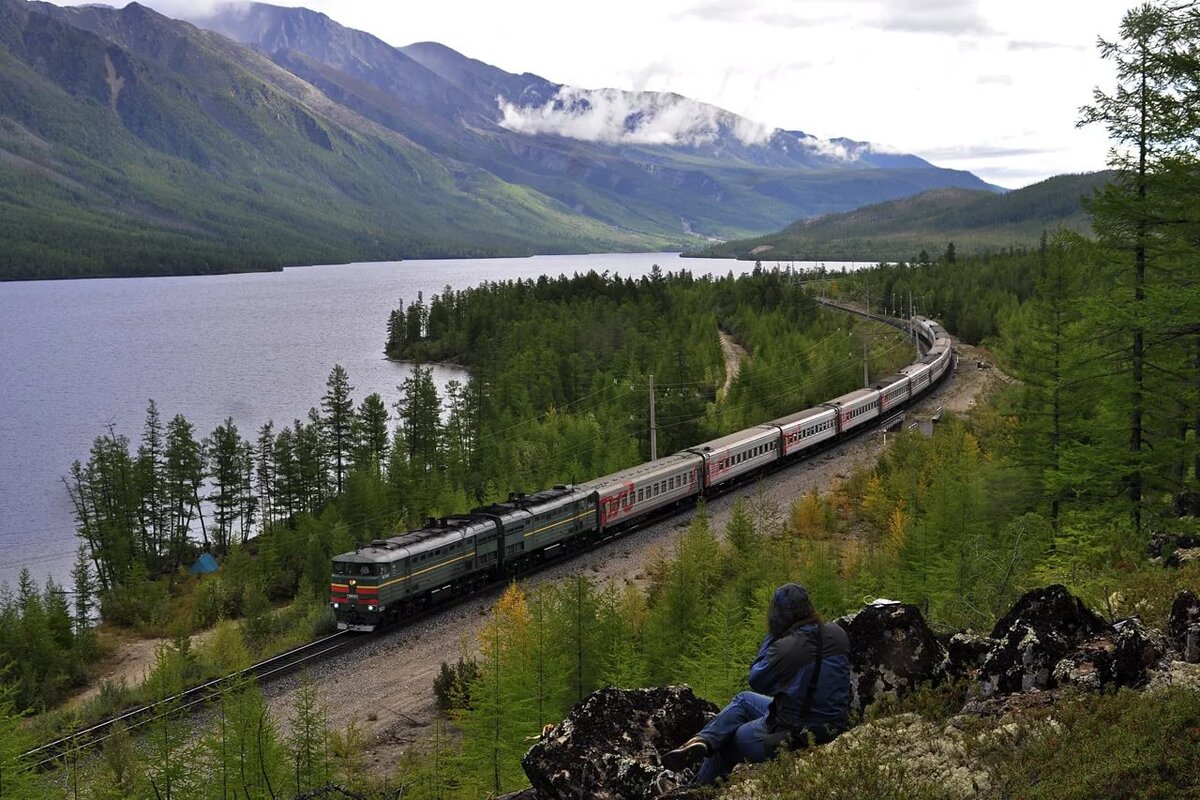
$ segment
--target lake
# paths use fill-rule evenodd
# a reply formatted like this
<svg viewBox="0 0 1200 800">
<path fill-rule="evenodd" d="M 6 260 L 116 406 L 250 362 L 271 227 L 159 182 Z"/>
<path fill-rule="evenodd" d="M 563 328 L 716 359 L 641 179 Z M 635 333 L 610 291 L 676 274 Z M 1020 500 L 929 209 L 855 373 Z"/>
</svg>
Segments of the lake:
<svg viewBox="0 0 1200 800">
<path fill-rule="evenodd" d="M 331 366 L 341 364 L 349 373 L 356 403 L 375 391 L 391 406 L 410 367 L 382 356 L 389 310 L 423 292 L 426 299 L 447 285 L 459 289 L 490 281 L 607 270 L 625 276 L 644 276 L 656 263 L 666 270 L 688 269 L 696 274 L 740 274 L 753 268 L 751 261 L 681 259 L 671 252 L 495 259 L 414 261 L 293 268 L 280 272 L 234 275 L 0 283 L 0 580 L 12 584 L 24 564 L 40 582 L 48 573 L 66 581 L 76 546 L 71 505 L 62 481 L 73 460 L 86 461 L 92 440 L 111 429 L 130 438 L 136 450 L 148 399 L 155 399 L 164 421 L 180 412 L 195 425 L 198 439 L 232 416 L 244 437 L 253 439 L 260 425 L 272 419 L 278 429 L 319 404 Z M 464 374 L 451 367 L 436 367 L 439 385 Z"/>
</svg>

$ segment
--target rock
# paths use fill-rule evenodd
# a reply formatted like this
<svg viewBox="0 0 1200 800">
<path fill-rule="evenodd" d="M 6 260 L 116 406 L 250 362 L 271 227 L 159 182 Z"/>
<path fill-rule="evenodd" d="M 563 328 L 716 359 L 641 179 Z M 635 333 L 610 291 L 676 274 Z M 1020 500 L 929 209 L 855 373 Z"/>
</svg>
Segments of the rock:
<svg viewBox="0 0 1200 800">
<path fill-rule="evenodd" d="M 1182 656 L 1182 660 L 1188 663 L 1200 663 L 1200 630 L 1196 630 L 1200 623 L 1200 599 L 1192 592 L 1185 589 L 1176 596 L 1168 617 L 1167 634 L 1170 646 Z"/>
<path fill-rule="evenodd" d="M 1191 563 L 1200 562 L 1200 547 L 1192 547 L 1190 548 L 1180 548 L 1173 551 L 1166 559 L 1165 566 L 1179 568 Z"/>
<path fill-rule="evenodd" d="M 941 680 L 946 652 L 926 623 L 917 606 L 893 603 L 868 606 L 835 622 L 847 632 L 850 642 L 852 707 L 859 711 L 886 695 L 899 696 L 912 690 L 921 684 Z"/>
<path fill-rule="evenodd" d="M 949 679 L 974 678 L 990 652 L 998 643 L 990 638 L 977 636 L 963 632 L 957 632 L 941 640 L 947 654 L 944 671 Z"/>
<path fill-rule="evenodd" d="M 538 798 L 546 800 L 586 797 L 598 800 L 651 797 L 651 782 L 661 770 L 659 754 L 678 746 L 698 731 L 717 710 L 712 704 L 697 698 L 688 686 L 638 690 L 602 689 L 591 694 L 573 709 L 568 717 L 531 748 L 521 762 Z"/>
<path fill-rule="evenodd" d="M 1060 584 L 1027 592 L 996 625 L 991 636 L 998 643 L 988 654 L 980 671 L 981 688 L 985 695 L 1051 688 L 1056 684 L 1055 671 L 1060 662 L 1085 641 L 1112 628 L 1101 618 L 1091 611 Z M 1097 669 L 1094 662 L 1108 652 L 1108 645 L 1098 643 L 1081 655 L 1074 678 L 1085 684 L 1093 682 L 1088 672 Z"/>
<path fill-rule="evenodd" d="M 535 790 L 531 788 L 526 789 L 497 796 L 492 800 L 539 800 L 539 797 Z"/>
<path fill-rule="evenodd" d="M 1175 550 L 1187 550 L 1200 548 L 1200 536 L 1181 534 L 1176 534 L 1163 531 L 1153 531 L 1149 536 L 1146 554 L 1151 558 L 1160 557 L 1169 558 Z"/>
<path fill-rule="evenodd" d="M 1055 666 L 1053 676 L 1057 683 L 1088 690 L 1098 690 L 1105 686 L 1141 687 L 1151 680 L 1147 670 L 1166 653 L 1166 644 L 1160 634 L 1150 631 L 1136 617 L 1117 622 L 1110 630 L 1084 641 Z"/>
<path fill-rule="evenodd" d="M 976 698 L 968 701 L 959 712 L 959 716 L 984 717 L 998 718 L 1003 717 L 1020 717 L 1030 711 L 1052 707 L 1056 704 L 1062 694 L 1060 690 L 1033 690 L 1009 695 L 999 695 L 987 698 Z"/>
</svg>

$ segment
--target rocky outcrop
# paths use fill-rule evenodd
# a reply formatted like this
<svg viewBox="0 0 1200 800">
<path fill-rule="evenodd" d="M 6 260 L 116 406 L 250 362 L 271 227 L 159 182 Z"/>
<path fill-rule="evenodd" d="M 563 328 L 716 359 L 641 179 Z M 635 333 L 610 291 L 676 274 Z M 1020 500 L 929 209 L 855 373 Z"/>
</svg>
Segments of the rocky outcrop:
<svg viewBox="0 0 1200 800">
<path fill-rule="evenodd" d="M 525 755 L 522 764 L 538 798 L 545 800 L 564 800 L 582 797 L 604 799 L 653 797 L 651 784 L 660 771 L 659 754 L 677 747 L 698 731 L 717 710 L 715 706 L 696 697 L 690 688 L 683 686 L 640 690 L 601 689 L 585 698 L 562 723 L 556 726 Z"/>
<path fill-rule="evenodd" d="M 967 744 L 972 725 L 960 723 L 967 717 L 1011 718 L 1016 721 L 997 730 L 1024 736 L 1068 690 L 1171 685 L 1200 689 L 1200 667 L 1177 659 L 1200 648 L 1200 598 L 1183 591 L 1173 605 L 1166 636 L 1147 627 L 1136 617 L 1110 624 L 1057 584 L 1025 594 L 986 638 L 961 632 L 937 638 L 915 606 L 886 602 L 875 603 L 836 621 L 848 634 L 851 645 L 853 703 L 858 711 L 886 696 L 900 696 L 922 684 L 966 679 L 980 688 L 942 731 L 913 717 L 897 718 L 900 722 L 877 721 L 841 737 L 829 747 L 852 747 L 865 736 L 895 736 L 897 763 L 918 764 L 923 774 L 936 775 L 938 783 L 968 793 L 986 788 L 986 782 L 970 768 L 965 753 L 983 746 L 1004 746 L 1005 742 Z M 697 732 L 717 709 L 684 686 L 644 690 L 603 689 L 590 695 L 528 752 L 522 762 L 533 788 L 511 796 L 509 800 L 555 800 L 580 797 L 640 800 L 655 796 L 654 781 L 661 771 L 660 756 Z M 696 790 L 683 788 L 663 796 L 680 799 L 693 796 Z"/>
<path fill-rule="evenodd" d="M 1167 633 L 1168 640 L 1184 662 L 1195 664 L 1200 662 L 1200 599 L 1191 591 L 1183 590 L 1175 598 L 1168 618 Z"/>
<path fill-rule="evenodd" d="M 852 675 L 852 706 L 857 712 L 887 695 L 902 695 L 922 684 L 940 679 L 947 653 L 926 623 L 917 606 L 895 603 L 876 603 L 835 621 L 847 632 L 850 643 Z"/>
<path fill-rule="evenodd" d="M 1021 597 L 1005 617 L 996 624 L 990 637 L 998 642 L 988 654 L 980 670 L 981 688 L 984 694 L 1005 693 L 1053 687 L 1056 683 L 1055 670 L 1059 663 L 1087 640 L 1111 628 L 1102 618 L 1092 612 L 1063 586 L 1053 585 L 1042 589 L 1034 590 Z"/>
</svg>

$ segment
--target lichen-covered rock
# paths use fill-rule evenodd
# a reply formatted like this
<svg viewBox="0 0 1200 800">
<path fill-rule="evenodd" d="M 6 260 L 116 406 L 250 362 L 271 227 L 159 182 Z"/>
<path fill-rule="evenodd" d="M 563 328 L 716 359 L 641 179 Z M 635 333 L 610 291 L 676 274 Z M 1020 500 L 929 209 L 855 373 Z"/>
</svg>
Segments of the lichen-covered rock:
<svg viewBox="0 0 1200 800">
<path fill-rule="evenodd" d="M 1168 567 L 1182 567 L 1192 563 L 1200 562 L 1200 547 L 1192 547 L 1188 548 L 1180 548 L 1176 549 L 1166 558 L 1165 565 Z"/>
<path fill-rule="evenodd" d="M 1053 671 L 1053 678 L 1057 683 L 1087 690 L 1098 690 L 1102 687 L 1116 685 L 1130 687 L 1144 686 L 1149 680 L 1148 669 L 1166 653 L 1166 647 L 1161 635 L 1149 630 L 1135 617 L 1117 622 L 1111 629 L 1084 641 L 1056 665 Z"/>
<path fill-rule="evenodd" d="M 985 694 L 1004 693 L 1051 688 L 1056 684 L 1055 670 L 1059 663 L 1086 640 L 1112 628 L 1061 585 L 1052 586 L 1031 591 L 1022 596 L 1005 617 L 996 624 L 991 637 L 998 641 L 988 655 L 980 671 L 981 689 Z M 1085 682 L 1089 680 L 1082 668 L 1077 677 Z M 1102 645 L 1098 645 L 1098 650 L 1107 649 Z"/>
<path fill-rule="evenodd" d="M 897 696 L 907 693 L 921 684 L 940 680 L 947 653 L 926 623 L 917 606 L 896 603 L 870 605 L 835 621 L 848 633 L 852 673 L 852 707 L 859 711 L 886 695 Z"/>
<path fill-rule="evenodd" d="M 651 783 L 660 770 L 659 754 L 678 746 L 698 731 L 717 710 L 712 704 L 697 698 L 688 686 L 639 690 L 603 689 L 591 694 L 573 709 L 567 719 L 555 727 L 526 754 L 521 763 L 539 799 L 550 800 L 585 797 L 601 800 L 633 800 L 652 796 Z"/>
<path fill-rule="evenodd" d="M 987 637 L 983 637 L 964 632 L 957 632 L 941 640 L 947 654 L 944 671 L 949 679 L 974 678 L 997 642 Z"/>
<path fill-rule="evenodd" d="M 1200 663 L 1200 599 L 1190 590 L 1182 590 L 1175 598 L 1168 618 L 1167 633 L 1169 644 L 1182 656 L 1182 660 L 1188 663 Z"/>
</svg>

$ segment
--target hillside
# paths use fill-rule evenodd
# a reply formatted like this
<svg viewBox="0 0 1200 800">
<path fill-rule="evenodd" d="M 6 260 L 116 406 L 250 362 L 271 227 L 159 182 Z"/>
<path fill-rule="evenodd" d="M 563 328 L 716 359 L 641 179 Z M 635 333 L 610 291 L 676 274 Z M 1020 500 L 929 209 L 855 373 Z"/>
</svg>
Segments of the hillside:
<svg viewBox="0 0 1200 800">
<path fill-rule="evenodd" d="M 769 130 L 728 112 L 677 95 L 570 88 L 530 74 L 512 75 L 432 42 L 397 48 L 311 11 L 252 4 L 200 21 L 215 31 L 174 20 L 134 2 L 120 10 L 102 6 L 62 7 L 24 0 L 0 0 L 0 279 L 273 269 L 288 264 L 380 259 L 684 248 L 709 240 L 763 233 L 792 220 L 949 185 L 987 189 L 979 178 L 849 139 L 821 140 L 799 131 Z M 595 136 L 597 118 L 612 124 Z"/>
<path fill-rule="evenodd" d="M 694 255 L 709 257 L 733 257 L 742 259 L 895 261 L 913 259 L 922 250 L 937 255 L 952 241 L 958 254 L 974 254 L 1035 245 L 1044 231 L 1052 233 L 1060 227 L 1087 235 L 1091 232 L 1090 221 L 1080 202 L 1113 177 L 1111 171 L 1076 175 L 1061 175 L 1005 194 L 951 187 L 927 191 L 913 196 L 866 206 L 857 210 L 798 221 L 775 234 L 714 245 Z"/>
</svg>

